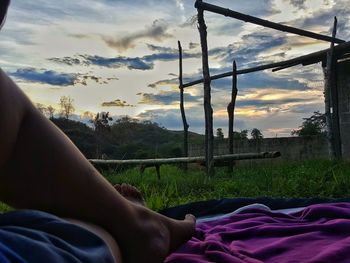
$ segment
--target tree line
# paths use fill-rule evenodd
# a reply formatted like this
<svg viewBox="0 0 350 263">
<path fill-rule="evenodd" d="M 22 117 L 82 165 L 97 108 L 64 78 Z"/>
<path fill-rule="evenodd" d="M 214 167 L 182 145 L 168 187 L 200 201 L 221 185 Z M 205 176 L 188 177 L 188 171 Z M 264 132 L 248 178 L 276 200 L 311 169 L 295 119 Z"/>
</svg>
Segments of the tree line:
<svg viewBox="0 0 350 263">
<path fill-rule="evenodd" d="M 61 96 L 58 109 L 38 103 L 36 105 L 38 110 L 45 115 L 71 139 L 84 154 L 87 158 L 126 159 L 143 158 L 176 157 L 182 156 L 183 131 L 171 131 L 159 126 L 157 123 L 146 120 L 142 121 L 126 116 L 114 120 L 107 112 L 94 113 L 87 111 L 82 114 L 83 118 L 88 119 L 91 125 L 87 125 L 81 122 L 69 119 L 75 111 L 74 100 L 68 96 Z M 310 118 L 304 118 L 301 126 L 290 133 L 294 136 L 312 136 L 325 134 L 325 115 L 319 112 L 315 112 Z M 248 140 L 249 132 L 248 128 L 240 131 L 234 131 L 233 135 L 235 140 Z M 205 136 L 191 132 L 189 132 L 189 140 L 194 144 L 202 144 Z M 251 139 L 256 140 L 264 139 L 263 133 L 257 128 L 253 128 L 250 132 Z M 216 130 L 216 141 L 224 140 L 224 134 L 221 127 Z"/>
</svg>

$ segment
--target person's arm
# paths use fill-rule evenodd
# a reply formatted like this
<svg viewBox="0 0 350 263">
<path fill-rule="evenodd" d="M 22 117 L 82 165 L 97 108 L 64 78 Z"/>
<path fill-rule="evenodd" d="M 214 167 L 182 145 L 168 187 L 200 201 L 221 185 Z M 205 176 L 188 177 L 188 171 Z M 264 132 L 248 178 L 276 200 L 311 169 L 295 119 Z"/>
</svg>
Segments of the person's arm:
<svg viewBox="0 0 350 263">
<path fill-rule="evenodd" d="M 126 262 L 161 262 L 168 253 L 190 238 L 194 230 L 194 219 L 191 215 L 184 221 L 178 221 L 167 218 L 141 206 L 136 205 L 122 197 L 98 172 L 63 133 L 37 110 L 23 93 L 2 71 L 0 77 L 0 199 L 15 207 L 37 209 L 50 212 L 58 215 L 87 221 L 102 226 L 115 238 L 121 248 L 122 253 Z"/>
</svg>

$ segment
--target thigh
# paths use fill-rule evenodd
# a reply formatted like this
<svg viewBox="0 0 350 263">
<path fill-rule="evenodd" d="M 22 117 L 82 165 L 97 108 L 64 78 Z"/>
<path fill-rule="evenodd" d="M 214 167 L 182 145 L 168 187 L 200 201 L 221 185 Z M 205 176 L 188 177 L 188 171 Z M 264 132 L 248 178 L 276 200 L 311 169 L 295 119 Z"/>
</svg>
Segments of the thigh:
<svg viewBox="0 0 350 263">
<path fill-rule="evenodd" d="M 107 232 L 97 226 L 92 225 L 78 221 L 71 222 L 51 214 L 35 210 L 20 210 L 17 211 L 0 214 L 0 258 L 6 258 L 5 262 L 44 262 L 60 263 L 64 262 L 79 263 L 93 263 L 98 262 L 111 263 L 120 262 L 116 253 L 117 248 L 110 237 Z"/>
<path fill-rule="evenodd" d="M 116 263 L 122 263 L 122 257 L 119 245 L 116 241 L 106 230 L 101 227 L 91 223 L 88 223 L 84 221 L 73 219 L 65 219 L 77 225 L 85 228 L 101 238 L 107 245 L 109 248 L 114 258 Z"/>
</svg>

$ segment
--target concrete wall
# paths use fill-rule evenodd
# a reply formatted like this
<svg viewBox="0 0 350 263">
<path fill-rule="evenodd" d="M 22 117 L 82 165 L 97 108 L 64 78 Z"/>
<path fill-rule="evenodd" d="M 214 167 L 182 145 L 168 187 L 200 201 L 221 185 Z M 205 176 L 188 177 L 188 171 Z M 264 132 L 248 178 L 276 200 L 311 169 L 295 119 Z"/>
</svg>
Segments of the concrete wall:
<svg viewBox="0 0 350 263">
<path fill-rule="evenodd" d="M 240 153 L 274 151 L 280 151 L 282 155 L 278 160 L 298 160 L 328 158 L 328 151 L 326 138 L 322 137 L 313 137 L 309 138 L 295 137 L 288 137 L 284 138 L 268 138 L 256 141 L 252 140 L 234 141 L 234 153 Z M 215 142 L 214 155 L 228 154 L 228 143 L 226 139 L 219 142 Z M 189 145 L 189 156 L 199 156 L 204 155 L 204 145 Z"/>
<path fill-rule="evenodd" d="M 350 159 L 350 61 L 349 59 L 338 63 L 338 75 L 337 82 L 339 102 L 339 107 L 340 129 L 343 159 Z"/>
</svg>

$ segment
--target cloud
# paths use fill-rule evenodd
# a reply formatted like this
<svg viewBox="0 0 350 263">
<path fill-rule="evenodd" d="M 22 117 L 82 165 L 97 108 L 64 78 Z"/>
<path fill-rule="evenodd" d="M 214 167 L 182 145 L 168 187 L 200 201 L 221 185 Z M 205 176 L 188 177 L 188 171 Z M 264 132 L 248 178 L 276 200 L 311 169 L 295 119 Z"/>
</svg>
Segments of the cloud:
<svg viewBox="0 0 350 263">
<path fill-rule="evenodd" d="M 189 49 L 194 49 L 198 47 L 200 45 L 198 43 L 190 42 L 189 45 Z"/>
<path fill-rule="evenodd" d="M 180 10 L 184 11 L 185 7 L 184 9 L 184 5 L 183 0 L 174 0 L 176 1 L 176 5 Z"/>
<path fill-rule="evenodd" d="M 306 0 L 287 0 L 291 5 L 299 9 L 303 9 L 305 8 L 305 4 Z"/>
<path fill-rule="evenodd" d="M 277 49 L 278 50 L 284 48 L 287 42 L 287 38 L 284 33 L 280 34 L 273 34 L 265 29 L 259 31 L 243 35 L 240 41 L 233 44 L 229 44 L 228 46 L 224 46 L 213 48 L 208 51 L 210 58 L 216 60 L 219 65 L 221 66 L 220 73 L 225 72 L 227 67 L 228 71 L 232 70 L 232 64 L 233 60 L 235 60 L 239 69 L 251 67 L 255 66 L 259 64 L 263 64 L 273 62 L 271 61 L 263 61 L 258 57 L 262 54 L 264 54 L 268 51 Z"/>
<path fill-rule="evenodd" d="M 72 66 L 76 65 L 85 66 L 95 65 L 96 66 L 111 68 L 120 68 L 125 67 L 131 70 L 133 69 L 140 70 L 148 70 L 153 69 L 154 65 L 152 61 L 144 61 L 143 58 L 137 57 L 133 57 L 135 58 L 129 57 L 119 56 L 110 58 L 106 57 L 103 57 L 95 55 L 79 55 L 74 57 L 52 58 L 47 59 L 49 60 L 58 63 L 67 65 Z"/>
<path fill-rule="evenodd" d="M 101 77 L 99 77 L 92 75 L 87 75 L 79 74 L 79 78 L 77 79 L 76 83 L 79 83 L 85 86 L 87 86 L 89 80 L 96 82 L 94 83 L 103 84 L 108 84 L 110 80 L 118 80 L 118 78 L 107 78 L 105 79 Z"/>
<path fill-rule="evenodd" d="M 284 98 L 284 99 L 264 100 L 259 100 L 255 99 L 251 100 L 238 100 L 236 103 L 237 107 L 255 107 L 257 108 L 262 107 L 266 107 L 275 106 L 273 107 L 279 106 L 283 106 L 287 104 L 301 104 L 310 102 L 314 101 L 314 99 L 308 98 Z"/>
<path fill-rule="evenodd" d="M 322 34 L 331 35 L 333 27 L 334 16 L 337 16 L 338 20 L 338 24 L 337 37 L 344 39 L 349 39 L 350 35 L 350 25 L 349 21 L 350 15 L 349 4 L 347 0 L 340 0 L 338 1 L 333 1 L 333 6 L 329 7 L 317 9 L 312 12 L 308 13 L 304 16 L 293 20 L 288 22 L 288 24 L 301 28 L 314 31 Z"/>
<path fill-rule="evenodd" d="M 164 47 L 150 44 L 147 44 L 147 47 L 152 51 L 162 52 L 165 53 L 163 52 L 172 53 L 176 53 L 179 51 L 176 49 L 168 47 Z"/>
<path fill-rule="evenodd" d="M 101 104 L 103 108 L 104 107 L 135 107 L 135 105 L 128 104 L 126 101 L 123 101 L 119 99 L 116 99 L 116 100 L 108 102 L 104 102 Z"/>
<path fill-rule="evenodd" d="M 79 84 L 87 86 L 89 80 L 99 84 L 107 84 L 108 81 L 118 79 L 116 78 L 109 78 L 105 79 L 94 75 L 77 73 L 62 73 L 51 70 L 47 70 L 31 68 L 22 68 L 18 69 L 14 72 L 8 74 L 12 76 L 19 80 L 29 82 L 47 84 L 55 86 L 69 86 Z"/>
<path fill-rule="evenodd" d="M 179 96 L 180 96 L 178 91 L 161 91 L 157 94 L 151 93 L 138 93 L 137 95 L 141 96 L 141 98 L 139 102 L 139 104 L 155 105 L 171 105 L 178 104 L 179 102 Z M 186 99 L 186 102 L 199 102 L 201 98 L 200 96 L 193 96 L 190 94 L 186 93 L 185 95 Z"/>
<path fill-rule="evenodd" d="M 49 58 L 48 60 L 54 62 L 71 66 L 77 65 L 84 66 L 88 66 L 92 65 L 111 68 L 117 68 L 126 67 L 131 70 L 133 69 L 142 70 L 148 70 L 153 69 L 153 61 L 144 61 L 144 58 L 136 57 L 129 57 L 119 56 L 111 58 L 103 57 L 95 55 L 78 55 L 74 57 L 53 58 Z"/>
<path fill-rule="evenodd" d="M 159 87 L 157 86 L 162 86 L 166 85 L 171 86 L 178 86 L 178 78 L 173 78 L 171 79 L 159 80 L 159 81 L 149 84 L 148 87 L 155 88 Z M 169 75 L 171 74 L 171 76 L 176 76 L 175 74 L 170 73 Z"/>
<path fill-rule="evenodd" d="M 183 130 L 183 126 L 180 111 L 179 109 L 157 109 L 153 110 L 147 110 L 141 113 L 136 117 L 143 119 L 153 121 L 169 129 L 178 130 Z M 205 121 L 203 112 L 203 108 L 192 108 L 190 109 L 186 109 L 186 115 L 187 121 L 189 125 L 189 130 L 203 134 L 205 125 Z M 227 127 L 228 123 L 227 117 L 222 118 L 214 118 L 214 129 L 221 127 Z M 241 119 L 235 119 L 235 129 L 239 130 L 246 128 L 245 121 Z"/>
<path fill-rule="evenodd" d="M 24 68 L 22 69 L 18 69 L 14 72 L 10 73 L 10 75 L 16 78 L 21 80 L 30 82 L 48 84 L 56 86 L 65 86 L 74 85 L 78 79 L 78 74 L 75 74 L 61 73 L 50 70 L 39 70 L 32 68 Z"/>
<path fill-rule="evenodd" d="M 164 47 L 152 46 L 153 50 L 164 51 L 169 51 L 167 52 L 155 53 L 150 55 L 146 55 L 142 57 L 132 57 L 118 56 L 110 58 L 93 55 L 77 55 L 73 57 L 54 58 L 50 58 L 47 60 L 57 63 L 72 66 L 76 65 L 85 66 L 95 65 L 96 66 L 112 68 L 120 68 L 125 67 L 131 70 L 150 70 L 154 68 L 154 62 L 161 61 L 171 61 L 178 60 L 178 55 L 177 50 L 169 48 Z M 202 55 L 199 53 L 193 53 L 183 52 L 183 59 L 196 58 L 200 57 Z"/>
<path fill-rule="evenodd" d="M 90 64 L 86 61 L 81 59 L 82 58 L 76 57 L 66 57 L 60 58 L 54 57 L 56 58 L 48 58 L 47 60 L 51 61 L 56 63 L 63 64 L 71 66 L 78 65 L 84 65 L 86 66 Z"/>
<path fill-rule="evenodd" d="M 153 69 L 154 66 L 152 62 L 146 62 L 141 59 L 143 58 L 135 57 L 135 58 L 120 56 L 113 58 L 108 58 L 97 56 L 87 56 L 87 55 L 83 57 L 90 63 L 90 64 L 107 67 L 114 68 L 126 67 L 129 69 L 148 70 Z"/>
<path fill-rule="evenodd" d="M 136 47 L 136 42 L 141 39 L 150 39 L 155 40 L 160 42 L 167 38 L 173 37 L 168 31 L 168 26 L 164 20 L 154 20 L 151 26 L 139 31 L 132 33 L 121 38 L 117 38 L 105 37 L 102 38 L 108 46 L 121 52 L 122 52 L 128 49 Z"/>
</svg>

